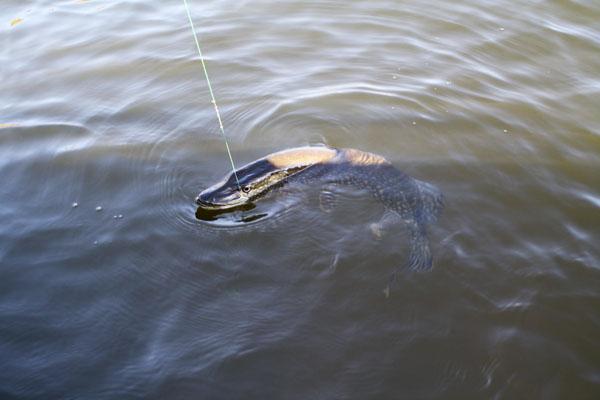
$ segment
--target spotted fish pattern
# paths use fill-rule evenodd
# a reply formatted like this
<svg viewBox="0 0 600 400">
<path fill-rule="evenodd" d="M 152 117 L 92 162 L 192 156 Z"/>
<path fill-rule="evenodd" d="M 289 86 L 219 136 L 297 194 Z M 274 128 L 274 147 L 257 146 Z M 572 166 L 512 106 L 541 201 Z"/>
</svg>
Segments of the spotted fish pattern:
<svg viewBox="0 0 600 400">
<path fill-rule="evenodd" d="M 410 232 L 410 252 L 406 267 L 412 270 L 422 271 L 429 270 L 432 266 L 432 257 L 427 236 L 427 225 L 435 222 L 443 209 L 443 195 L 437 188 L 430 184 L 415 179 L 399 170 L 383 157 L 379 155 L 354 149 L 338 149 L 321 146 L 312 146 L 290 149 L 268 155 L 245 166 L 236 171 L 240 185 L 239 189 L 233 174 L 202 192 L 197 199 L 198 205 L 208 207 L 227 207 L 257 200 L 269 192 L 289 183 L 296 182 L 306 184 L 339 184 L 366 190 L 386 208 L 385 224 L 392 222 L 402 222 Z"/>
</svg>

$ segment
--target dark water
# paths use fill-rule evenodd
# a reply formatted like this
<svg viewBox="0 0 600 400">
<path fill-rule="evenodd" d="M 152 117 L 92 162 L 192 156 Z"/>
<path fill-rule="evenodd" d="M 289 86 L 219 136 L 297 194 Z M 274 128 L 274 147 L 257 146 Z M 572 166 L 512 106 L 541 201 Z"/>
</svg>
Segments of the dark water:
<svg viewBox="0 0 600 400">
<path fill-rule="evenodd" d="M 438 185 L 447 200 L 443 216 L 430 230 L 435 267 L 430 273 L 401 275 L 388 300 L 381 292 L 389 275 L 407 256 L 408 237 L 400 226 L 377 240 L 368 229 L 384 210 L 362 193 L 340 192 L 336 208 L 327 214 L 319 208 L 318 190 L 279 196 L 259 206 L 272 214 L 251 223 L 226 226 L 197 220 L 194 196 L 230 169 L 181 2 L 30 1 L 4 0 L 0 12 L 0 398 L 305 399 L 596 399 L 600 397 L 600 8 L 598 1 L 320 1 L 258 2 L 192 1 L 191 5 L 235 159 L 239 165 L 276 150 L 318 142 L 380 153 L 413 177 Z"/>
</svg>

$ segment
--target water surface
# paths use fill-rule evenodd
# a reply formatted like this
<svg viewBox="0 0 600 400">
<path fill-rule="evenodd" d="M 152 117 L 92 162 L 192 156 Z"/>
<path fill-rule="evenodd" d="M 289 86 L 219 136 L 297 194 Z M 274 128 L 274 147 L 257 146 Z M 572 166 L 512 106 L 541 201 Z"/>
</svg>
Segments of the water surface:
<svg viewBox="0 0 600 400">
<path fill-rule="evenodd" d="M 401 226 L 377 240 L 368 227 L 381 217 L 382 207 L 359 193 L 341 193 L 331 213 L 319 208 L 319 188 L 272 199 L 262 208 L 278 212 L 246 224 L 224 226 L 196 219 L 195 195 L 230 170 L 182 2 L 3 1 L 0 24 L 0 77 L 0 398 L 413 399 L 417 398 L 590 399 L 600 398 L 600 177 L 600 5 L 595 1 L 292 1 L 190 2 L 236 164 L 242 165 L 277 149 L 319 143 L 380 153 L 409 175 L 440 187 L 446 198 L 445 212 L 429 232 L 435 264 L 431 273 L 402 274 L 387 300 L 382 292 L 390 273 L 406 259 L 408 238 Z"/>
</svg>

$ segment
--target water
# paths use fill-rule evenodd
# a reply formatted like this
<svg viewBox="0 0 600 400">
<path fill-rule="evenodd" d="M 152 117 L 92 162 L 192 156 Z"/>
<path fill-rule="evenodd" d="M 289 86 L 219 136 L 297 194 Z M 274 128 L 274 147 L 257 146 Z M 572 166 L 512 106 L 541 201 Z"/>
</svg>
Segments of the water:
<svg viewBox="0 0 600 400">
<path fill-rule="evenodd" d="M 195 195 L 230 171 L 182 2 L 19 1 L 7 0 L 0 6 L 0 177 L 0 397 L 10 399 L 58 398 L 363 399 L 400 398 L 595 399 L 600 397 L 600 212 L 600 5 L 595 1 L 320 1 L 258 2 L 192 1 L 191 6 L 236 164 L 241 165 L 276 150 L 318 142 L 380 153 L 410 175 L 440 187 L 447 201 L 443 216 L 429 231 L 435 267 L 430 273 L 401 275 L 388 300 L 382 293 L 390 272 L 406 258 L 407 234 L 399 227 L 377 240 L 367 228 L 380 217 L 383 208 L 359 193 L 342 193 L 333 212 L 322 212 L 314 193 L 271 199 L 260 208 L 278 211 L 247 224 L 222 225 L 196 219 Z"/>
</svg>

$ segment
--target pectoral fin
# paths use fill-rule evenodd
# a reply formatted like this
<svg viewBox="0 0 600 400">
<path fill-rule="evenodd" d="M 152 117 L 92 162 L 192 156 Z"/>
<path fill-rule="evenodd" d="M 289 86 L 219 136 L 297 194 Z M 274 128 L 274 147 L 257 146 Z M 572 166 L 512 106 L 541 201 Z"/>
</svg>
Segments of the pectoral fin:
<svg viewBox="0 0 600 400">
<path fill-rule="evenodd" d="M 337 204 L 337 197 L 335 193 L 329 190 L 325 189 L 320 192 L 319 197 L 319 203 L 320 209 L 324 212 L 328 213 L 332 212 L 335 208 Z"/>
<path fill-rule="evenodd" d="M 377 239 L 381 239 L 389 228 L 391 226 L 402 222 L 400 215 L 394 211 L 386 209 L 382 217 L 379 222 L 370 224 L 369 227 L 373 235 Z"/>
</svg>

